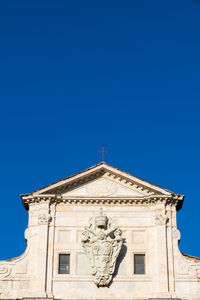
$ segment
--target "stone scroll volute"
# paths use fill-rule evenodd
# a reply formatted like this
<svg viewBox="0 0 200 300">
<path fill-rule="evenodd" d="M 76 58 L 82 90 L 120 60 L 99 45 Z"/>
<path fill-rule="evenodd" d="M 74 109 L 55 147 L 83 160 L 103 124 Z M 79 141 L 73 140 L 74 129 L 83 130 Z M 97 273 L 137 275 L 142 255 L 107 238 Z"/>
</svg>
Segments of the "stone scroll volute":
<svg viewBox="0 0 200 300">
<path fill-rule="evenodd" d="M 122 232 L 120 228 L 113 225 L 110 219 L 105 215 L 103 213 L 102 208 L 99 213 L 95 217 L 90 219 L 90 223 L 88 227 L 85 227 L 82 233 L 82 246 L 86 255 L 88 257 L 91 270 L 91 273 L 94 277 L 94 281 L 97 286 L 106 286 L 110 283 L 115 269 L 116 261 L 121 249 L 123 241 L 122 236 Z"/>
</svg>

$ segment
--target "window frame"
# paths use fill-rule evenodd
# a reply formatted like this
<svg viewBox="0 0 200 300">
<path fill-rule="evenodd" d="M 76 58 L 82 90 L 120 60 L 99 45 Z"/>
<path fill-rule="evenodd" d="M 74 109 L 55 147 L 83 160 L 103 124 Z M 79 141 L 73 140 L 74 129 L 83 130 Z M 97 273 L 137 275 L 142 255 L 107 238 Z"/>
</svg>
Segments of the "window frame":
<svg viewBox="0 0 200 300">
<path fill-rule="evenodd" d="M 59 253 L 58 254 L 58 259 L 57 270 L 57 274 L 63 276 L 61 275 L 69 276 L 71 272 L 71 253 L 67 252 L 61 252 Z M 69 256 L 69 273 L 60 273 L 60 257 L 61 255 L 65 255 Z"/>
<path fill-rule="evenodd" d="M 135 252 L 137 253 L 133 253 L 133 275 L 139 276 L 143 276 L 147 275 L 147 268 L 146 263 L 147 259 L 146 255 L 147 257 L 146 253 L 142 252 Z M 137 255 L 142 255 L 144 258 L 144 273 L 135 273 L 135 256 Z"/>
</svg>

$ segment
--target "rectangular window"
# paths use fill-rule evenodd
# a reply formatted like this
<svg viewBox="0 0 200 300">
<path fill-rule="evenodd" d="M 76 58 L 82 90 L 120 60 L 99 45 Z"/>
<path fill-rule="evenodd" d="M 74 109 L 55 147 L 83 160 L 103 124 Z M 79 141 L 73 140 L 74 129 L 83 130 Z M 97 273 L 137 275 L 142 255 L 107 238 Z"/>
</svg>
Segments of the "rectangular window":
<svg viewBox="0 0 200 300">
<path fill-rule="evenodd" d="M 70 254 L 59 254 L 59 264 L 58 273 L 61 274 L 70 274 Z"/>
<path fill-rule="evenodd" d="M 134 254 L 134 274 L 145 274 L 145 255 L 143 254 Z"/>
</svg>

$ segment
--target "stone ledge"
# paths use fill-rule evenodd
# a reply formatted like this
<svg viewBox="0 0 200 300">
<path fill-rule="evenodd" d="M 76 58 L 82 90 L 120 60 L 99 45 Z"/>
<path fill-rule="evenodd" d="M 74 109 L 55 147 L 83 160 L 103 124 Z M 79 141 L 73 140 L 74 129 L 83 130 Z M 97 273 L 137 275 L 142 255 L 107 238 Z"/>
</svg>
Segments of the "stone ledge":
<svg viewBox="0 0 200 300">
<path fill-rule="evenodd" d="M 33 298 L 34 297 L 30 298 L 22 298 L 22 300 L 56 300 L 53 298 L 48 298 L 46 297 L 47 298 L 42 297 L 44 298 L 37 298 L 39 297 Z M 17 299 L 15 300 L 19 300 L 21 299 Z"/>
<path fill-rule="evenodd" d="M 184 299 L 178 298 L 162 298 L 158 297 L 160 298 L 156 298 L 140 299 L 141 300 L 182 300 Z M 22 300 L 58 300 L 60 299 L 48 298 L 22 298 Z M 89 299 L 76 299 L 79 300 L 91 300 Z M 119 299 L 122 300 L 128 300 L 126 299 Z M 139 300 L 137 299 L 131 299 L 134 300 Z M 17 299 L 15 300 L 19 300 L 21 299 Z M 61 299 L 59 300 L 63 300 L 65 299 Z M 66 300 L 71 300 L 69 299 L 68 299 Z M 186 299 L 183 300 L 187 300 L 188 299 Z M 104 300 L 103 298 L 102 300 Z M 117 300 L 119 300 L 118 298 Z"/>
<path fill-rule="evenodd" d="M 147 300 L 183 300 L 180 298 L 150 298 Z M 186 300 L 185 298 L 184 300 Z"/>
</svg>

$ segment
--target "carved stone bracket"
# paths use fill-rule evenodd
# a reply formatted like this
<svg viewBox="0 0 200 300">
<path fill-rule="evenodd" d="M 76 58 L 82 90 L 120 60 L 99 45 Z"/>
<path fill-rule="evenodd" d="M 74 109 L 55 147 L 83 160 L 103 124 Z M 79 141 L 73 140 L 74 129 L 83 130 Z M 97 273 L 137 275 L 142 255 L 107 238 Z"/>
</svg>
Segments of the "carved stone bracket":
<svg viewBox="0 0 200 300">
<path fill-rule="evenodd" d="M 113 272 L 114 272 L 116 261 L 121 249 L 123 240 L 121 236 L 123 232 L 117 227 L 113 226 L 112 221 L 105 216 L 101 210 L 99 214 L 94 218 L 90 220 L 89 227 L 85 227 L 85 229 L 82 234 L 82 244 L 84 251 L 88 258 L 90 263 L 91 270 L 91 274 L 95 276 L 94 281 L 97 286 L 104 286 L 108 285 L 111 281 Z"/>
</svg>

